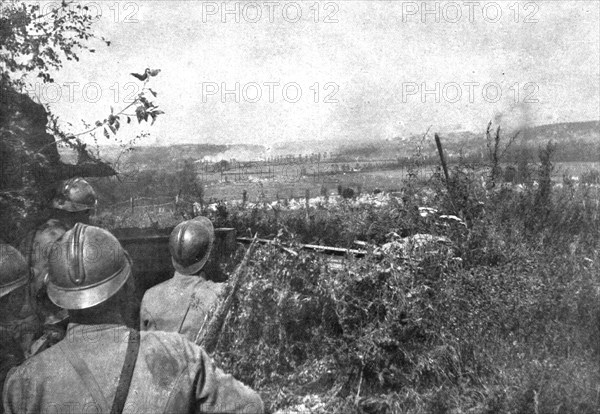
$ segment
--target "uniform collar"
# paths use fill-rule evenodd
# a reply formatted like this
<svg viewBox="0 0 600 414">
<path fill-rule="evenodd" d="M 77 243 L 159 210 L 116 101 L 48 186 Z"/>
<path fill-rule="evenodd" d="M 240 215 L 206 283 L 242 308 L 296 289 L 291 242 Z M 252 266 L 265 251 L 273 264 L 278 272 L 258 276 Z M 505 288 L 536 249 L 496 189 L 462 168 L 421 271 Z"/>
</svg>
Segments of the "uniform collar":
<svg viewBox="0 0 600 414">
<path fill-rule="evenodd" d="M 186 275 L 182 274 L 177 271 L 175 271 L 173 278 L 182 279 L 192 278 L 200 280 L 206 280 L 204 271 L 202 271 L 198 274 L 192 275 Z"/>
</svg>

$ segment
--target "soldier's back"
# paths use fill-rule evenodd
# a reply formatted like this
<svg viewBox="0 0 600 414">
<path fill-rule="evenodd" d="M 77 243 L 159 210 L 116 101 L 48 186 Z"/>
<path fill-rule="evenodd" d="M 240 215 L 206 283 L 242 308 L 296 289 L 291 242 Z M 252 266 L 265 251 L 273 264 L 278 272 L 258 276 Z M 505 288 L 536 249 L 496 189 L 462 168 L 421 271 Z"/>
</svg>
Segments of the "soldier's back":
<svg viewBox="0 0 600 414">
<path fill-rule="evenodd" d="M 175 271 L 174 277 L 148 290 L 145 294 L 141 304 L 140 317 L 141 330 L 175 332 L 182 334 L 193 343 L 202 329 L 207 327 L 210 320 L 220 301 L 225 289 L 223 284 L 206 280 L 202 277 L 182 275 Z"/>
<path fill-rule="evenodd" d="M 7 413 L 73 412 L 109 412 L 116 392 L 123 363 L 125 359 L 129 330 L 123 325 L 82 325 L 70 324 L 64 339 L 55 346 L 29 359 L 22 365 L 12 370 L 7 380 L 4 395 L 4 403 Z M 163 332 L 142 332 L 139 351 L 123 413 L 180 413 L 201 412 L 260 413 L 264 408 L 257 393 L 217 368 L 203 350 L 179 335 Z M 70 361 L 78 358 L 85 364 L 105 401 L 97 401 Z"/>
</svg>

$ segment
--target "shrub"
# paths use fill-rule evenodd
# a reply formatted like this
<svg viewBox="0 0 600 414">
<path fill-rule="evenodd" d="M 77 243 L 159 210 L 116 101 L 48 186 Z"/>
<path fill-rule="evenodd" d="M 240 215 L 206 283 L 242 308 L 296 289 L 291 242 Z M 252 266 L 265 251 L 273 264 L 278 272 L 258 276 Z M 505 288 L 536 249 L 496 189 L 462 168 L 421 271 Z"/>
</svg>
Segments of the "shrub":
<svg viewBox="0 0 600 414">
<path fill-rule="evenodd" d="M 351 188 L 347 187 L 342 190 L 342 194 L 341 194 L 343 198 L 347 199 L 355 197 L 355 191 Z"/>
<path fill-rule="evenodd" d="M 583 173 L 580 177 L 580 182 L 583 184 L 600 184 L 600 171 L 597 169 L 593 169 L 593 168 Z"/>
</svg>

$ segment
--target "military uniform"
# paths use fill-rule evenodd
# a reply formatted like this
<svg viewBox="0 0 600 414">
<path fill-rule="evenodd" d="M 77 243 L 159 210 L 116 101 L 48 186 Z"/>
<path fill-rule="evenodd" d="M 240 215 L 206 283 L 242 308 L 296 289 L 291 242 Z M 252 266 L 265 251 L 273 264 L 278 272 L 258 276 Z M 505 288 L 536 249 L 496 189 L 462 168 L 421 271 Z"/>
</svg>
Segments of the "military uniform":
<svg viewBox="0 0 600 414">
<path fill-rule="evenodd" d="M 68 229 L 60 220 L 50 219 L 42 225 L 29 233 L 22 241 L 19 249 L 23 254 L 31 270 L 29 285 L 31 298 L 35 298 L 32 305 L 42 324 L 45 328 L 45 344 L 34 345 L 34 349 L 26 351 L 35 351 L 61 339 L 65 329 L 55 325 L 68 317 L 68 312 L 51 303 L 46 294 L 45 285 L 45 279 L 48 274 L 50 261 L 56 259 L 56 255 L 52 248 L 54 242 L 60 238 Z"/>
<path fill-rule="evenodd" d="M 3 388 L 6 377 L 10 369 L 22 363 L 26 359 L 19 343 L 13 338 L 13 333 L 0 326 L 0 390 Z M 0 406 L 0 413 L 4 413 L 3 406 Z"/>
<path fill-rule="evenodd" d="M 0 243 L 0 389 L 2 389 L 9 370 L 23 362 L 25 358 L 25 351 L 29 346 L 33 338 L 38 334 L 34 328 L 42 328 L 28 304 L 27 295 L 27 286 L 29 274 L 25 259 L 17 249 L 4 243 Z M 4 412 L 0 406 L 0 413 Z"/>
<path fill-rule="evenodd" d="M 26 311 L 27 312 L 22 312 L 14 320 L 0 322 L 0 334 L 4 336 L 9 340 L 19 345 L 22 353 L 26 356 L 30 356 L 35 341 L 43 335 L 43 327 L 41 321 L 37 316 Z"/>
<path fill-rule="evenodd" d="M 70 324 L 65 338 L 53 347 L 29 359 L 22 365 L 12 369 L 7 379 L 3 395 L 3 403 L 7 413 L 74 412 L 108 412 L 115 395 L 128 343 L 129 330 L 123 325 L 88 325 Z M 123 413 L 262 413 L 264 404 L 258 394 L 216 367 L 203 350 L 180 335 L 164 332 L 141 332 L 140 346 L 124 408 Z M 86 387 L 73 364 L 73 353 L 88 368 L 98 389 L 104 397 L 104 401 Z"/>
<path fill-rule="evenodd" d="M 225 290 L 224 284 L 207 281 L 201 276 L 190 276 L 175 272 L 174 277 L 146 291 L 141 304 L 140 319 L 141 330 L 175 332 L 182 334 L 190 341 L 195 342 L 200 332 L 206 328 Z"/>
<path fill-rule="evenodd" d="M 49 269 L 49 261 L 53 258 L 52 249 L 53 243 L 57 240 L 68 230 L 67 226 L 60 221 L 55 219 L 50 219 L 40 226 L 27 234 L 20 244 L 19 249 L 25 258 L 32 271 L 30 283 L 32 291 L 37 291 L 44 286 L 44 279 L 48 273 Z"/>
</svg>

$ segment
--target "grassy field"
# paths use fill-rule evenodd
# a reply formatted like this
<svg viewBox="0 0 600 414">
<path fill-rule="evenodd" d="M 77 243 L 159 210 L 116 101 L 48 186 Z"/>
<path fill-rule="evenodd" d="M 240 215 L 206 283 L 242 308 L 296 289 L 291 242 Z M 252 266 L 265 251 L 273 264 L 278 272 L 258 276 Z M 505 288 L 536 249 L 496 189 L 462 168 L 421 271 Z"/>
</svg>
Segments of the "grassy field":
<svg viewBox="0 0 600 414">
<path fill-rule="evenodd" d="M 312 197 L 319 195 L 322 187 L 326 188 L 329 194 L 336 194 L 338 185 L 356 189 L 360 188 L 362 192 L 371 192 L 376 189 L 388 191 L 397 191 L 401 189 L 409 175 L 409 170 L 406 168 L 377 171 L 356 171 L 326 175 L 318 177 L 304 176 L 299 176 L 295 173 L 287 176 L 281 171 L 276 171 L 275 179 L 258 179 L 258 175 L 247 174 L 241 177 L 244 181 L 219 182 L 216 175 L 205 187 L 205 197 L 220 200 L 240 200 L 245 189 L 250 200 L 258 201 L 262 192 L 266 200 L 271 201 L 281 198 L 303 198 L 307 189 Z M 600 169 L 600 164 L 588 162 L 571 162 L 567 163 L 556 163 L 552 176 L 555 182 L 562 182 L 563 173 L 570 176 L 579 176 L 593 169 Z M 415 170 L 420 181 L 427 181 L 438 169 L 438 165 L 433 166 L 425 166 Z"/>
</svg>

